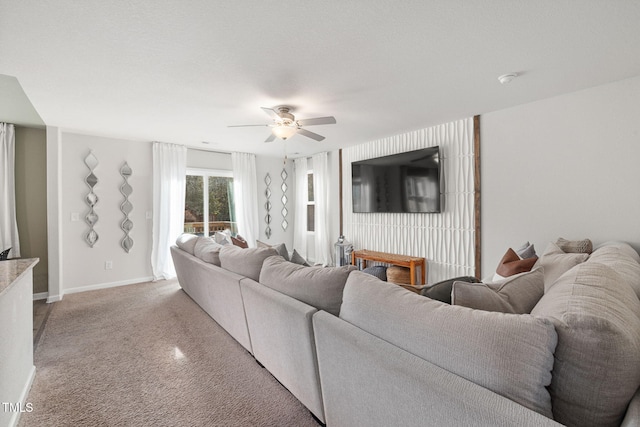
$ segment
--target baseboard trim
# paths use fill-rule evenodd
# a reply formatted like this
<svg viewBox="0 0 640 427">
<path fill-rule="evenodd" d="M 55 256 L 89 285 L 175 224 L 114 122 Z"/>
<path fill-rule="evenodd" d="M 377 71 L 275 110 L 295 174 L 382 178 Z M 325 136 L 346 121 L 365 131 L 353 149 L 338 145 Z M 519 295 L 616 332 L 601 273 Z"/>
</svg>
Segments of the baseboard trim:
<svg viewBox="0 0 640 427">
<path fill-rule="evenodd" d="M 63 295 L 49 295 L 46 302 L 48 303 L 52 303 L 61 301 L 63 297 Z"/>
<path fill-rule="evenodd" d="M 150 277 L 145 277 L 114 282 L 98 284 L 94 285 L 83 286 L 74 288 L 64 289 L 64 294 L 70 294 L 89 291 L 104 289 L 135 284 L 153 281 L 153 276 L 148 276 Z"/>
<path fill-rule="evenodd" d="M 42 293 L 37 293 L 33 294 L 33 299 L 34 301 L 48 299 L 49 294 L 47 293 L 49 292 L 40 292 Z"/>
<path fill-rule="evenodd" d="M 21 407 L 25 408 L 27 398 L 32 385 L 35 378 L 36 368 L 35 366 L 32 366 L 29 376 L 22 391 L 19 402 L 21 403 Z M 8 426 L 11 427 L 17 426 L 20 418 L 21 412 L 18 411 L 13 413 L 12 417 L 10 418 Z"/>
</svg>

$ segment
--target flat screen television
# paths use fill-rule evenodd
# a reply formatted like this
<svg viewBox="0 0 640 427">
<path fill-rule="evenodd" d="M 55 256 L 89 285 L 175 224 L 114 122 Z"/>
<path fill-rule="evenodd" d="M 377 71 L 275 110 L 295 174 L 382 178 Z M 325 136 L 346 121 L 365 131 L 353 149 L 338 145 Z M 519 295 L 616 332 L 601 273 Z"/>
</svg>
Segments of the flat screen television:
<svg viewBox="0 0 640 427">
<path fill-rule="evenodd" d="M 439 146 L 428 148 L 359 161 L 352 163 L 352 197 L 354 213 L 441 213 L 441 166 Z"/>
</svg>

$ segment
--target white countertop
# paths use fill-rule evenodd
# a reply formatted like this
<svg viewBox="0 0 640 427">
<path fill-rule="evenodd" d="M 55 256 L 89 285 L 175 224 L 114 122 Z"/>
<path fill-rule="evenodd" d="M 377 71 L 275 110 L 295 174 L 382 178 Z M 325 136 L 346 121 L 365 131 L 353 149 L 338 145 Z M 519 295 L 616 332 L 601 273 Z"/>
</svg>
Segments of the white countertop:
<svg viewBox="0 0 640 427">
<path fill-rule="evenodd" d="M 39 262 L 39 258 L 26 258 L 24 259 L 20 259 L 0 261 L 0 296 L 2 296 L 11 286 L 14 283 Z"/>
</svg>

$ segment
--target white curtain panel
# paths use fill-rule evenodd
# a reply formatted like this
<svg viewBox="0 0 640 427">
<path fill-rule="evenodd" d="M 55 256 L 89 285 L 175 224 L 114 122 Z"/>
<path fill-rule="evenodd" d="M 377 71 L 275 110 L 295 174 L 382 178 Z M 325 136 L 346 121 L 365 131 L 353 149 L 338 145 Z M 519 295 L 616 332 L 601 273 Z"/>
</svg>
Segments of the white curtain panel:
<svg viewBox="0 0 640 427">
<path fill-rule="evenodd" d="M 151 258 L 152 270 L 155 280 L 175 278 L 176 274 L 169 249 L 183 231 L 184 219 L 186 172 L 186 162 L 187 150 L 185 146 L 155 142 L 153 147 L 153 244 Z"/>
<path fill-rule="evenodd" d="M 15 132 L 13 124 L 0 123 L 0 252 L 12 247 L 8 255 L 9 257 L 14 258 L 20 257 L 20 249 L 15 207 Z"/>
<path fill-rule="evenodd" d="M 331 209 L 329 195 L 328 183 L 330 180 L 328 162 L 328 152 L 315 154 L 312 158 L 313 164 L 313 177 L 315 208 L 315 262 L 325 265 L 332 265 L 332 241 L 329 235 L 329 210 Z"/>
<path fill-rule="evenodd" d="M 232 155 L 232 160 L 234 191 L 234 200 L 235 204 L 236 218 L 238 225 L 238 232 L 247 242 L 249 247 L 255 247 L 259 232 L 258 195 L 255 154 L 234 152 Z"/>
<path fill-rule="evenodd" d="M 294 247 L 299 254 L 306 259 L 307 257 L 307 210 L 308 190 L 307 181 L 308 165 L 307 158 L 299 158 L 294 160 L 295 186 L 295 198 L 294 221 Z"/>
</svg>

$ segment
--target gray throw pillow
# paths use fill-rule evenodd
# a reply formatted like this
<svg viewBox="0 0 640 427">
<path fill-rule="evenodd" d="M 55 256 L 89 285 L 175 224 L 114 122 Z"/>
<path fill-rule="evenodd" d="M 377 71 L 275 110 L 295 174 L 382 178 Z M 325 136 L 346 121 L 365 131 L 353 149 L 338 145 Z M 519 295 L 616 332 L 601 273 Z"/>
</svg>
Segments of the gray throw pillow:
<svg viewBox="0 0 640 427">
<path fill-rule="evenodd" d="M 195 245 L 199 237 L 196 235 L 187 233 L 183 233 L 177 238 L 176 243 L 177 246 L 184 251 L 190 253 L 188 254 L 194 255 L 194 251 Z"/>
<path fill-rule="evenodd" d="M 521 259 L 525 259 L 537 257 L 537 256 L 534 245 L 527 241 L 520 247 L 516 249 L 515 250 L 516 253 Z"/>
<path fill-rule="evenodd" d="M 586 239 L 575 241 L 570 241 L 566 239 L 562 238 L 557 238 L 556 245 L 562 250 L 566 253 L 584 253 L 588 254 L 592 253 L 593 249 L 592 243 L 590 239 Z"/>
<path fill-rule="evenodd" d="M 310 265 L 304 257 L 302 257 L 294 248 L 290 261 L 297 264 L 308 267 Z"/>
<path fill-rule="evenodd" d="M 209 263 L 219 266 L 221 266 L 219 253 L 222 246 L 209 237 L 199 237 L 196 242 L 194 248 L 194 255 L 203 261 Z"/>
<path fill-rule="evenodd" d="M 551 371 L 554 363 L 553 352 L 556 345 L 557 336 L 553 325 L 549 320 L 532 316 L 488 312 L 441 303 L 356 271 L 348 277 L 344 290 L 340 318 L 414 355 L 546 416 L 551 418 L 551 401 L 547 387 L 551 381 Z"/>
<path fill-rule="evenodd" d="M 462 276 L 442 281 L 429 286 L 424 287 L 421 291 L 421 295 L 428 297 L 432 299 L 451 304 L 451 298 L 453 283 L 457 282 L 478 283 L 480 281 L 476 278 L 471 276 Z"/>
<path fill-rule="evenodd" d="M 243 248 L 233 245 L 224 245 L 220 250 L 220 257 L 221 267 L 235 273 L 252 279 L 258 281 L 264 260 L 271 256 L 278 255 L 274 248 Z"/>
<path fill-rule="evenodd" d="M 504 313 L 529 314 L 544 293 L 544 275 L 541 268 L 518 274 L 496 283 L 481 283 L 473 284 L 457 281 L 453 284 L 450 303 L 476 309 Z"/>
<path fill-rule="evenodd" d="M 278 255 L 282 256 L 285 260 L 289 261 L 289 254 L 287 249 L 285 243 L 275 244 L 277 245 L 271 245 L 267 243 L 257 240 L 256 242 L 258 247 L 270 247 L 275 249 L 278 253 Z"/>
<path fill-rule="evenodd" d="M 231 245 L 232 243 L 230 234 L 224 233 L 226 232 L 216 231 L 213 237 L 215 242 L 220 244 L 223 245 Z"/>
<path fill-rule="evenodd" d="M 586 261 L 588 259 L 589 255 L 585 253 L 566 253 L 554 243 L 550 242 L 545 251 L 535 264 L 534 267 L 542 266 L 544 270 L 545 293 L 553 284 L 556 280 L 566 272 L 575 266 Z"/>
<path fill-rule="evenodd" d="M 558 343 L 555 352 L 552 381 L 549 390 L 551 394 L 554 419 L 562 424 L 578 426 L 619 426 L 631 399 L 640 385 L 640 302 L 631 287 L 615 269 L 607 265 L 590 260 L 569 270 L 547 291 L 533 310 L 531 315 L 552 320 L 558 335 Z"/>
<path fill-rule="evenodd" d="M 386 275 L 387 268 L 386 266 L 378 265 L 374 266 L 368 267 L 362 270 L 362 272 L 369 274 L 383 281 L 387 281 L 387 273 Z"/>
<path fill-rule="evenodd" d="M 338 316 L 342 302 L 342 294 L 345 282 L 352 271 L 356 270 L 356 266 L 326 267 L 307 267 L 287 261 L 278 255 L 265 259 L 259 282 L 268 287 L 319 309 Z"/>
</svg>

